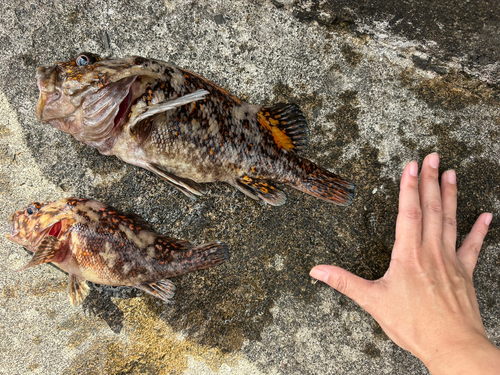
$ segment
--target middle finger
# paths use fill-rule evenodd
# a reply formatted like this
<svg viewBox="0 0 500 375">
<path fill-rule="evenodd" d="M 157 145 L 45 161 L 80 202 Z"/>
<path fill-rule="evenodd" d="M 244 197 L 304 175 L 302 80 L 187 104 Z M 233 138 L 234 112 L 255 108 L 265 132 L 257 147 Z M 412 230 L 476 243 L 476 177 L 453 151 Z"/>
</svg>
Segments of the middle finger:
<svg viewBox="0 0 500 375">
<path fill-rule="evenodd" d="M 442 231 L 442 210 L 441 195 L 438 177 L 439 157 L 437 153 L 434 153 L 427 156 L 424 160 L 421 173 L 419 188 L 422 213 L 422 241 L 425 242 L 431 241 L 432 242 L 441 241 Z"/>
</svg>

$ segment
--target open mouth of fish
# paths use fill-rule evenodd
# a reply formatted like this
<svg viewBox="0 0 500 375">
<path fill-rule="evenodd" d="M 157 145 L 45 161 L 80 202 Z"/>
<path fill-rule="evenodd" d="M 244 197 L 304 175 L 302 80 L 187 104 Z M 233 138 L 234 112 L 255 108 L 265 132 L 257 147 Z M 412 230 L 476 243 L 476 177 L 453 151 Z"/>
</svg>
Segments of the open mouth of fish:
<svg viewBox="0 0 500 375">
<path fill-rule="evenodd" d="M 24 234 L 25 238 L 22 238 L 22 233 L 20 226 L 19 219 L 14 212 L 9 218 L 9 233 L 5 233 L 5 237 L 28 248 L 29 250 L 33 252 L 47 236 L 51 236 L 55 237 L 59 239 L 61 234 L 66 228 L 67 224 L 67 220 L 65 219 L 58 221 L 40 232 L 36 234 L 28 232 Z M 30 230 L 26 228 L 27 231 Z"/>
</svg>

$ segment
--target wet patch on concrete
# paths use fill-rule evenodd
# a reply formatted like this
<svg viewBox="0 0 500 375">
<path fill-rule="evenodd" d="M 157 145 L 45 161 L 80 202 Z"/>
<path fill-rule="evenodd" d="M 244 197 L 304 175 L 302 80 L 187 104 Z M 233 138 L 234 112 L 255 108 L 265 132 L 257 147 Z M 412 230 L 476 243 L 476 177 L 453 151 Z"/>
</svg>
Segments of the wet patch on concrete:
<svg viewBox="0 0 500 375">
<path fill-rule="evenodd" d="M 347 8 L 338 8 L 329 2 L 312 1 L 306 4 L 302 1 L 295 1 L 295 9 L 292 14 L 299 21 L 305 23 L 311 23 L 315 22 L 330 31 L 339 30 L 349 30 L 355 25 L 353 15 Z"/>
<path fill-rule="evenodd" d="M 63 322 L 57 326 L 57 330 L 64 331 L 70 331 L 71 333 L 66 343 L 66 347 L 71 348 L 78 348 L 93 334 L 97 331 L 100 325 L 100 322 L 85 316 L 79 311 L 69 319 Z"/>
<path fill-rule="evenodd" d="M 458 194 L 458 205 L 459 209 L 457 213 L 458 233 L 463 236 L 469 232 L 477 217 L 483 212 L 492 212 L 496 217 L 500 214 L 495 203 L 498 198 L 498 189 L 496 184 L 492 184 L 492 181 L 500 181 L 500 165 L 490 160 L 481 157 L 484 147 L 481 143 L 471 146 L 467 142 L 455 139 L 451 133 L 461 124 L 458 116 L 453 123 L 431 124 L 430 129 L 432 134 L 437 136 L 437 143 L 432 146 L 420 148 L 418 152 L 420 161 L 429 153 L 437 151 L 441 155 L 440 174 L 449 169 L 453 169 L 457 172 Z M 498 221 L 493 220 L 487 239 L 487 243 L 500 243 L 500 237 Z"/>
<path fill-rule="evenodd" d="M 342 103 L 335 112 L 326 115 L 325 119 L 334 123 L 335 127 L 334 133 L 330 137 L 337 147 L 342 147 L 356 140 L 360 137 L 359 131 L 359 127 L 357 123 L 357 118 L 360 112 L 359 103 L 357 96 L 357 92 L 353 91 L 345 91 L 339 95 L 339 98 Z M 329 130 L 323 130 L 322 133 L 326 138 L 328 136 Z M 326 149 L 330 149 L 328 145 Z"/>
<path fill-rule="evenodd" d="M 362 59 L 363 55 L 360 53 L 356 51 L 354 47 L 348 44 L 343 44 L 341 48 L 342 55 L 343 55 L 348 64 L 354 67 L 358 65 Z"/>
<path fill-rule="evenodd" d="M 374 343 L 367 343 L 363 351 L 364 354 L 371 358 L 376 358 L 380 357 L 381 353 Z"/>
<path fill-rule="evenodd" d="M 44 296 L 56 293 L 67 293 L 68 284 L 66 280 L 61 279 L 61 280 L 58 279 L 54 280 L 43 280 L 39 283 L 28 287 L 25 292 L 28 295 L 37 297 Z M 68 302 L 69 304 L 69 297 Z"/>
<path fill-rule="evenodd" d="M 411 40 L 417 40 L 423 43 L 430 41 L 438 43 L 433 53 L 441 55 L 444 60 L 449 60 L 455 56 L 462 57 L 469 66 L 493 64 L 500 60 L 500 43 L 497 36 L 500 22 L 500 4 L 481 0 L 473 2 L 454 0 L 438 3 L 431 0 L 421 0 L 417 2 L 400 2 L 396 8 L 393 3 L 382 0 L 373 1 L 369 3 L 350 0 L 342 0 L 325 2 L 317 0 L 297 0 L 292 4 L 295 10 L 291 13 L 300 21 L 307 23 L 316 21 L 319 25 L 329 30 L 342 26 L 347 30 L 355 31 L 357 26 L 371 25 L 375 27 L 382 22 L 393 33 L 401 35 Z M 500 78 L 497 71 L 496 81 Z"/>
<path fill-rule="evenodd" d="M 400 75 L 400 79 L 404 85 L 410 88 L 418 98 L 426 102 L 429 106 L 449 110 L 460 110 L 468 106 L 483 103 L 493 105 L 500 105 L 500 90 L 481 81 L 469 77 L 464 73 L 450 73 L 442 76 L 438 76 L 432 79 L 424 80 L 419 79 L 412 69 L 406 69 Z"/>
<path fill-rule="evenodd" d="M 194 344 L 175 333 L 163 320 L 158 318 L 162 308 L 153 300 L 148 301 L 149 297 L 136 299 L 116 301 L 119 307 L 123 312 L 127 323 L 125 331 L 126 339 L 109 339 L 94 342 L 88 351 L 76 356 L 69 368 L 63 373 L 67 375 L 80 374 L 80 373 L 113 375 L 122 374 L 181 374 L 187 367 L 187 357 L 191 356 L 199 360 L 203 359 L 215 372 L 224 363 L 231 365 L 237 360 L 233 357 L 224 356 L 219 350 Z"/>
<path fill-rule="evenodd" d="M 283 83 L 278 83 L 273 88 L 274 99 L 268 104 L 287 103 L 293 103 L 298 105 L 303 113 L 307 121 L 311 121 L 311 119 L 317 116 L 318 110 L 322 108 L 324 99 L 315 92 L 309 93 L 308 94 L 306 85 L 294 89 Z M 301 91 L 302 92 L 297 94 L 297 91 Z"/>
</svg>

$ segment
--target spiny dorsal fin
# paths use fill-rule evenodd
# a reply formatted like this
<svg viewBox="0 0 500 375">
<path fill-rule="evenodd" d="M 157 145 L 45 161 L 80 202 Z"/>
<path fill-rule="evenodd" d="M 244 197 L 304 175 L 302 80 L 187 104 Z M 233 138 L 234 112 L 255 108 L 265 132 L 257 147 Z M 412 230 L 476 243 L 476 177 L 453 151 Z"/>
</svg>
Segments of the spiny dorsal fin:
<svg viewBox="0 0 500 375">
<path fill-rule="evenodd" d="M 15 272 L 19 272 L 28 268 L 47 263 L 51 262 L 57 258 L 58 253 L 61 249 L 62 244 L 56 237 L 52 236 L 47 236 L 41 243 L 30 261 L 24 266 Z"/>
<path fill-rule="evenodd" d="M 90 289 L 85 279 L 79 277 L 74 275 L 70 275 L 69 277 L 68 290 L 70 301 L 73 306 L 79 306 L 88 295 Z"/>
<path fill-rule="evenodd" d="M 276 105 L 263 107 L 257 115 L 260 124 L 271 132 L 277 145 L 285 150 L 298 152 L 305 149 L 308 143 L 309 137 L 309 130 L 305 119 L 299 107 L 295 104 L 285 104 L 281 103 Z"/>
</svg>

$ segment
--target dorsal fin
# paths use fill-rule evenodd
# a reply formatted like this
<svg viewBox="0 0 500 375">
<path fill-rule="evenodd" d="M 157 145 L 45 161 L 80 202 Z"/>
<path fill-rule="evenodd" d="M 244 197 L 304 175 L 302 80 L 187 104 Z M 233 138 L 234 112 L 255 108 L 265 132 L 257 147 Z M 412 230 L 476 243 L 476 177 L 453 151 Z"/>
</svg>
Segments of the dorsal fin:
<svg viewBox="0 0 500 375">
<path fill-rule="evenodd" d="M 285 104 L 281 103 L 276 105 L 263 107 L 257 115 L 260 124 L 271 132 L 277 145 L 282 148 L 288 151 L 298 152 L 305 149 L 308 143 L 309 137 L 309 130 L 305 119 L 299 107 L 295 104 Z"/>
</svg>

